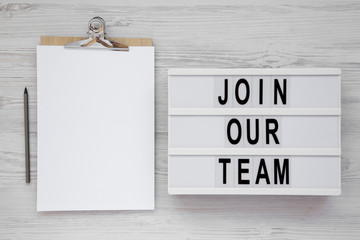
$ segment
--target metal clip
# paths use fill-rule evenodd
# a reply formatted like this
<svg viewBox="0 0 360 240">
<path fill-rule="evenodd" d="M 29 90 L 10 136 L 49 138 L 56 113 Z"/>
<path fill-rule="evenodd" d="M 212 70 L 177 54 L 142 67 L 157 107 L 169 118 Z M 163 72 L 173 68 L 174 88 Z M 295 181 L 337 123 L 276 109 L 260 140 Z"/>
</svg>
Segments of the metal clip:
<svg viewBox="0 0 360 240">
<path fill-rule="evenodd" d="M 103 18 L 99 17 L 94 17 L 89 21 L 88 26 L 89 30 L 88 31 L 88 39 L 84 40 L 77 41 L 69 43 L 64 46 L 66 48 L 76 48 L 97 49 L 108 50 L 123 51 L 127 51 L 130 49 L 126 45 L 105 39 L 105 22 Z"/>
</svg>

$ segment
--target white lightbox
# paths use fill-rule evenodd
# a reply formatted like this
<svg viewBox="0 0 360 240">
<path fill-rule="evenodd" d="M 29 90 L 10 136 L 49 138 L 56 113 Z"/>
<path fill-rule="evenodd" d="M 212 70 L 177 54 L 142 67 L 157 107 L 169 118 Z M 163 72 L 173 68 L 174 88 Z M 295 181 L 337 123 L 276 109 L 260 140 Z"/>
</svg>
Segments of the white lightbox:
<svg viewBox="0 0 360 240">
<path fill-rule="evenodd" d="M 169 177 L 168 189 L 170 194 L 262 194 L 303 195 L 341 195 L 341 88 L 340 69 L 315 68 L 317 69 L 169 69 L 168 145 Z"/>
</svg>

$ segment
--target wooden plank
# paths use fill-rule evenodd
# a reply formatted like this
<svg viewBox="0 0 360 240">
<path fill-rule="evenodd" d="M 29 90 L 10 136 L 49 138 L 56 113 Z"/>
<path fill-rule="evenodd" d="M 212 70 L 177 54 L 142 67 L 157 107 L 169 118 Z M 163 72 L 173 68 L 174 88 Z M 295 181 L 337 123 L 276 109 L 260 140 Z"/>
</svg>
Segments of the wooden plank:
<svg viewBox="0 0 360 240">
<path fill-rule="evenodd" d="M 45 36 L 41 36 L 40 39 L 40 44 L 43 45 L 49 45 L 62 46 L 68 43 L 81 40 L 87 38 L 79 37 L 65 37 Z M 108 39 L 116 42 L 121 43 L 127 46 L 152 46 L 152 39 L 150 38 L 110 38 Z"/>
<path fill-rule="evenodd" d="M 4 2 L 0 4 L 0 16 L 2 20 L 0 44 L 0 239 L 27 239 L 31 240 L 82 239 L 208 239 L 359 239 L 360 233 L 360 113 L 359 109 L 360 99 L 360 0 L 291 1 L 275 0 L 244 1 L 230 0 L 187 0 L 181 1 L 153 0 L 146 1 L 142 0 L 82 0 L 64 1 L 37 0 L 33 1 Z M 341 197 L 217 196 L 170 196 L 167 192 L 167 138 L 167 85 L 169 68 L 241 68 L 265 68 L 290 67 L 333 67 L 342 69 L 342 193 Z M 40 214 L 36 212 L 37 140 L 37 122 L 36 47 L 40 42 L 39 36 L 86 36 L 87 21 L 98 14 L 106 20 L 108 36 L 151 37 L 156 45 L 155 85 L 156 147 L 155 181 L 156 185 L 156 211 L 81 212 Z M 29 90 L 31 159 L 32 181 L 30 185 L 25 184 L 24 165 L 23 93 L 25 85 Z"/>
</svg>

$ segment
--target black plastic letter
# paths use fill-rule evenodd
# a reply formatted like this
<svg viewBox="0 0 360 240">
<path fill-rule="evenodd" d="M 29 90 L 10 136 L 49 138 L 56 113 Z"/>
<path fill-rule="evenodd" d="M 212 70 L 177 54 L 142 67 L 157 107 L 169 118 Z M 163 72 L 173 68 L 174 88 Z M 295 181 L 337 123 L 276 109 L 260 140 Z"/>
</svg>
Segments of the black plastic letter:
<svg viewBox="0 0 360 240">
<path fill-rule="evenodd" d="M 226 184 L 226 181 L 227 177 L 226 179 L 227 171 L 226 164 L 231 162 L 231 159 L 229 158 L 221 158 L 218 160 L 220 161 L 218 162 L 223 164 L 223 184 Z"/>
<path fill-rule="evenodd" d="M 230 143 L 234 145 L 239 143 L 241 138 L 242 131 L 240 121 L 234 118 L 230 120 L 227 126 L 227 137 Z M 238 135 L 236 139 L 233 139 L 231 136 L 231 128 L 232 124 L 235 124 L 237 126 L 238 130 Z"/>
<path fill-rule="evenodd" d="M 278 158 L 275 158 L 274 161 L 274 184 L 278 184 L 278 180 L 277 176 L 279 176 L 279 180 L 280 184 L 282 184 L 284 183 L 284 179 L 286 176 L 286 181 L 285 181 L 288 186 L 289 182 L 289 159 L 287 158 L 284 159 L 282 169 L 281 171 L 280 167 L 280 163 Z"/>
<path fill-rule="evenodd" d="M 260 178 L 265 178 L 267 184 L 270 184 L 270 180 L 268 174 L 265 162 L 266 161 L 262 158 L 260 161 L 260 162 L 257 175 L 255 184 L 259 184 Z M 262 173 L 262 169 L 264 169 L 264 173 Z"/>
<path fill-rule="evenodd" d="M 248 102 L 250 95 L 250 88 L 248 83 L 246 79 L 242 78 L 238 80 L 235 87 L 235 96 L 238 103 L 242 105 L 246 104 Z M 244 99 L 240 99 L 239 94 L 239 90 L 240 84 L 245 84 L 246 90 L 246 94 Z"/>
<path fill-rule="evenodd" d="M 245 169 L 241 167 L 242 163 L 247 163 L 247 164 L 249 163 L 249 159 L 238 159 L 238 184 L 250 184 L 250 180 L 245 180 L 241 178 L 241 174 L 244 173 L 249 173 L 249 169 Z"/>
<path fill-rule="evenodd" d="M 279 144 L 279 141 L 276 135 L 276 133 L 278 129 L 278 121 L 275 119 L 266 119 L 266 144 L 269 144 L 270 142 L 270 136 L 271 134 L 276 144 Z M 274 126 L 274 128 L 270 129 L 270 124 L 273 124 Z"/>
<path fill-rule="evenodd" d="M 287 79 L 283 79 L 283 87 L 282 91 L 278 80 L 279 79 L 274 79 L 274 104 L 276 105 L 278 104 L 277 97 L 277 91 L 280 96 L 281 100 L 284 105 L 286 105 L 286 101 Z"/>
<path fill-rule="evenodd" d="M 260 79 L 259 82 L 259 104 L 262 105 L 263 103 L 263 79 Z"/>
<path fill-rule="evenodd" d="M 221 99 L 221 96 L 218 96 L 218 100 L 221 105 L 225 105 L 227 103 L 228 97 L 228 79 L 224 79 L 224 99 Z"/>
<path fill-rule="evenodd" d="M 259 119 L 255 119 L 255 138 L 253 139 L 251 139 L 251 133 L 250 135 L 251 130 L 250 125 L 250 119 L 247 119 L 247 139 L 249 143 L 249 144 L 253 145 L 258 143 L 259 137 Z"/>
</svg>

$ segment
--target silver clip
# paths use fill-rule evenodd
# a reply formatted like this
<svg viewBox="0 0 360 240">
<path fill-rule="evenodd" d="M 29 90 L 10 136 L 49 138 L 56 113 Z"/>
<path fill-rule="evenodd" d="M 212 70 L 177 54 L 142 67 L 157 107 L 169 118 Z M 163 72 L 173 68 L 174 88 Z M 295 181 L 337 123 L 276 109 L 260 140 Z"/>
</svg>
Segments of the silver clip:
<svg viewBox="0 0 360 240">
<path fill-rule="evenodd" d="M 88 39 L 84 40 L 77 41 L 69 43 L 64 46 L 66 48 L 76 48 L 97 49 L 108 50 L 123 51 L 127 51 L 130 49 L 126 45 L 105 39 L 105 22 L 103 18 L 99 17 L 94 17 L 89 21 L 88 26 L 89 30 L 88 31 Z"/>
</svg>

